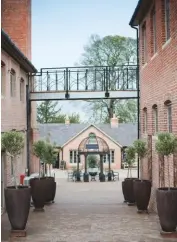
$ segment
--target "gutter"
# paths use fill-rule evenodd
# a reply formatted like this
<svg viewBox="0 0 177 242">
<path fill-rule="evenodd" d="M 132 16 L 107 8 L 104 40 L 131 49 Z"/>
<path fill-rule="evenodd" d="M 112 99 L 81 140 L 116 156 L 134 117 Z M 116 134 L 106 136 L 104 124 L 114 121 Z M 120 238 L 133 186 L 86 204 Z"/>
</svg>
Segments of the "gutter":
<svg viewBox="0 0 177 242">
<path fill-rule="evenodd" d="M 6 52 L 18 62 L 22 68 L 23 69 L 28 73 L 36 73 L 37 71 L 37 70 L 34 66 L 29 60 L 19 49 L 10 38 L 5 32 L 2 28 L 1 30 L 1 48 Z"/>
<path fill-rule="evenodd" d="M 129 25 L 133 28 L 134 23 L 133 23 L 138 12 L 143 0 L 139 0 L 137 5 L 135 9 L 133 14 L 129 23 Z M 149 0 L 147 0 L 147 1 L 148 1 Z"/>
</svg>

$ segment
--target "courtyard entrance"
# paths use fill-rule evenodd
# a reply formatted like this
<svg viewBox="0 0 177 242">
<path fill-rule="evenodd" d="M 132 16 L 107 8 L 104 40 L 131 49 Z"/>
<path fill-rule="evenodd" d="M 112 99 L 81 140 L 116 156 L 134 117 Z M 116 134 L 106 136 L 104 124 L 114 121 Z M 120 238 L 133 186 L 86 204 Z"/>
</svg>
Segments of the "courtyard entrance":
<svg viewBox="0 0 177 242">
<path fill-rule="evenodd" d="M 32 207 L 31 209 L 27 226 L 27 237 L 14 239 L 13 242 L 79 242 L 161 242 L 168 242 L 177 240 L 175 239 L 167 239 L 161 238 L 159 231 L 159 226 L 158 217 L 154 214 L 137 214 L 136 206 L 130 207 L 123 203 L 123 196 L 121 190 L 121 182 L 126 176 L 127 171 L 123 170 L 120 171 L 120 181 L 109 182 L 105 183 L 95 182 L 86 183 L 68 182 L 67 179 L 66 171 L 56 170 L 56 175 L 57 187 L 55 203 L 47 206 L 45 206 L 45 213 L 34 213 Z M 8 235 L 9 235 L 10 226 L 6 213 L 2 217 L 2 242 L 6 242 L 9 241 Z M 132 175 L 136 176 L 137 172 L 135 169 Z"/>
</svg>

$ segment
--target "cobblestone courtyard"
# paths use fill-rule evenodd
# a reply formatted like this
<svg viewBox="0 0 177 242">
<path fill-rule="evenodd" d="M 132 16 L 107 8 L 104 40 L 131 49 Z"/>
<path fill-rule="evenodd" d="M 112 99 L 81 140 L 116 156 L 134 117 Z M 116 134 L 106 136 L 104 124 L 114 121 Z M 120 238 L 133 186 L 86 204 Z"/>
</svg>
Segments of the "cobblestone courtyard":
<svg viewBox="0 0 177 242">
<path fill-rule="evenodd" d="M 101 182 L 80 183 L 68 182 L 63 178 L 57 179 L 57 190 L 55 203 L 45 207 L 45 213 L 34 213 L 32 207 L 27 226 L 27 237 L 25 238 L 10 240 L 8 238 L 10 227 L 6 213 L 2 217 L 2 241 L 43 242 L 114 242 L 159 242 L 176 241 L 176 239 L 162 239 L 159 234 L 159 227 L 157 215 L 152 214 L 148 215 L 136 214 L 136 207 L 129 207 L 125 204 L 123 204 L 123 198 L 121 190 L 121 181 L 100 183 Z"/>
</svg>

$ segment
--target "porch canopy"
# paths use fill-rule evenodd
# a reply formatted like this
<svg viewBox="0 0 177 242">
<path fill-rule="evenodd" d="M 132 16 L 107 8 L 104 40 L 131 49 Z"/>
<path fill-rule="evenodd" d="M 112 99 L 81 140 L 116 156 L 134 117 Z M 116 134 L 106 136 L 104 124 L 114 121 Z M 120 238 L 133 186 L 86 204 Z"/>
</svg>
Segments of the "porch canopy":
<svg viewBox="0 0 177 242">
<path fill-rule="evenodd" d="M 109 152 L 109 147 L 107 143 L 101 138 L 97 136 L 93 133 L 90 133 L 88 137 L 82 140 L 80 144 L 79 143 L 78 152 L 80 154 L 102 154 L 102 155 L 110 153 Z"/>
<path fill-rule="evenodd" d="M 79 171 L 79 167 L 80 155 L 84 155 L 85 157 L 85 166 L 84 181 L 88 181 L 87 164 L 87 156 L 91 154 L 96 154 L 100 155 L 100 172 L 101 176 L 104 176 L 103 171 L 103 156 L 107 154 L 108 154 L 109 166 L 109 172 L 110 170 L 110 150 L 108 145 L 106 141 L 100 137 L 96 136 L 94 133 L 90 133 L 88 137 L 84 138 L 79 145 L 78 150 L 78 160 L 77 167 Z"/>
</svg>

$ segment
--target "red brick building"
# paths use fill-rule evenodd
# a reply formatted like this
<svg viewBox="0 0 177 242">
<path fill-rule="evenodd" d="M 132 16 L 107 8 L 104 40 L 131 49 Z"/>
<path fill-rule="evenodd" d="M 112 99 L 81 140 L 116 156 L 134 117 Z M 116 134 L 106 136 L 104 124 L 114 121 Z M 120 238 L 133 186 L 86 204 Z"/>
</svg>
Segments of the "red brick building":
<svg viewBox="0 0 177 242">
<path fill-rule="evenodd" d="M 27 140 L 27 117 L 26 86 L 28 83 L 28 73 L 33 73 L 37 71 L 30 61 L 31 59 L 31 0 L 1 0 L 2 8 L 1 12 L 2 20 L 1 41 L 1 132 L 5 132 L 14 129 L 24 134 L 25 142 Z M 1 206 L 4 207 L 4 187 L 12 185 L 14 172 L 12 168 L 12 163 L 13 161 L 2 152 L 1 157 Z M 26 168 L 28 168 L 27 157 L 27 143 L 26 143 L 21 155 L 15 164 L 16 175 L 18 180 L 21 173 L 24 173 Z M 37 138 L 35 130 L 36 124 L 36 118 L 35 101 L 32 105 L 31 126 L 31 137 L 30 142 Z M 30 165 L 31 171 L 35 171 L 36 166 L 33 158 L 31 155 Z"/>
<path fill-rule="evenodd" d="M 150 206 L 155 209 L 155 188 L 162 186 L 167 186 L 167 163 L 155 153 L 155 142 L 157 138 L 157 133 L 166 131 L 171 132 L 177 135 L 177 0 L 139 0 L 138 4 L 131 19 L 130 24 L 133 27 L 139 29 L 139 53 L 140 75 L 140 131 L 141 137 L 147 140 L 149 148 L 149 157 L 143 163 L 141 174 L 143 178 L 152 178 L 153 189 Z M 177 155 L 174 155 L 171 159 L 170 163 L 171 181 L 171 186 L 177 186 Z M 152 172 L 148 173 L 148 165 L 152 166 Z M 152 164 L 149 163 L 152 159 Z"/>
</svg>

